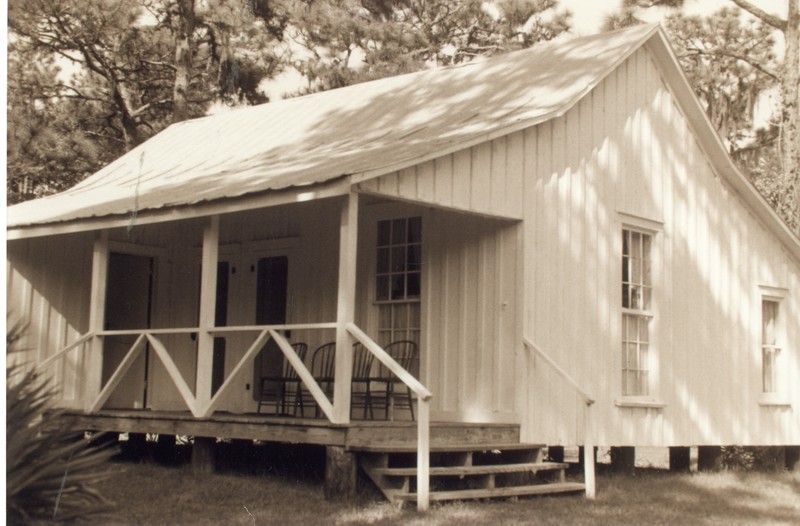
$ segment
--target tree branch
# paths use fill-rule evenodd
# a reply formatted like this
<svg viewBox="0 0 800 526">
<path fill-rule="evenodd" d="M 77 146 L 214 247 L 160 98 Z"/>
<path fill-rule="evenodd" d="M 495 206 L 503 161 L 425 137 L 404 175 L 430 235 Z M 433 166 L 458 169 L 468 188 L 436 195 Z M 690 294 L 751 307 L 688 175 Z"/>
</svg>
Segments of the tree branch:
<svg viewBox="0 0 800 526">
<path fill-rule="evenodd" d="M 748 12 L 765 23 L 782 31 L 785 32 L 788 26 L 788 21 L 782 19 L 774 15 L 768 13 L 746 0 L 729 0 L 744 10 Z"/>
<path fill-rule="evenodd" d="M 708 51 L 696 47 L 688 48 L 687 46 L 687 54 L 707 56 L 711 57 L 718 56 L 722 56 L 742 61 L 746 63 L 755 69 L 775 80 L 779 82 L 781 81 L 780 75 L 776 72 L 766 67 L 759 63 L 754 61 L 748 56 L 720 50 Z"/>
</svg>

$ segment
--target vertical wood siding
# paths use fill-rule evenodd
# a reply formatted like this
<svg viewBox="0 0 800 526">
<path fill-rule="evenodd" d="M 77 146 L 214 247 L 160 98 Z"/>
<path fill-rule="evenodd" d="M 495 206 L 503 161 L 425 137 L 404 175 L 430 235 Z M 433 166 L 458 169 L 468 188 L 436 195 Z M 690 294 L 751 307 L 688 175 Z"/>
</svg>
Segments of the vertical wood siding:
<svg viewBox="0 0 800 526">
<path fill-rule="evenodd" d="M 88 307 L 91 271 L 91 257 L 92 235 L 62 235 L 56 238 L 10 241 L 7 246 L 8 262 L 6 299 L 8 319 L 24 321 L 27 328 L 22 346 L 27 350 L 23 359 L 41 361 L 76 339 L 88 329 Z M 72 351 L 63 359 L 52 364 L 44 373 L 50 381 L 61 386 L 62 394 L 62 405 L 66 407 L 80 407 L 83 395 L 81 382 L 77 371 L 81 370 L 83 362 L 81 352 Z M 42 264 L 43 260 L 55 263 L 46 267 Z"/>
<path fill-rule="evenodd" d="M 522 187 L 523 183 L 521 134 L 514 134 L 420 164 L 412 167 L 361 183 L 360 188 L 365 191 L 416 202 L 433 204 L 442 207 L 508 218 L 521 218 L 523 214 Z"/>
<path fill-rule="evenodd" d="M 523 334 L 539 344 L 595 398 L 595 443 L 602 445 L 784 444 L 800 443 L 800 267 L 714 171 L 645 48 L 635 53 L 565 115 L 535 127 L 360 184 L 361 191 L 434 208 L 394 203 L 399 213 L 423 215 L 422 381 L 434 392 L 434 418 L 458 420 L 522 420 L 524 439 L 555 444 L 579 444 L 583 436 L 583 404 L 546 364 L 520 348 Z M 288 321 L 302 323 L 335 320 L 338 249 L 339 201 L 325 200 L 222 217 L 221 254 L 245 271 L 270 247 L 290 252 Z M 92 239 L 88 234 L 9 242 L 8 301 L 29 318 L 41 359 L 86 330 Z M 621 407 L 621 232 L 624 224 L 653 226 L 652 395 L 663 408 Z M 197 320 L 197 291 L 202 220 L 179 222 L 114 231 L 112 239 L 165 249 L 167 261 L 159 263 L 153 327 L 194 326 Z M 759 405 L 761 285 L 787 291 L 781 309 L 786 332 L 783 369 L 791 407 Z M 370 283 L 374 280 L 374 213 L 365 204 L 360 219 L 356 321 L 369 329 L 373 312 Z M 230 325 L 254 322 L 254 277 L 247 271 L 232 287 Z M 194 343 L 184 335 L 164 339 L 190 386 L 194 377 Z M 182 403 L 158 363 L 152 364 L 153 408 L 172 408 Z M 255 409 L 245 376 L 220 410 L 249 411 Z M 307 340 L 311 350 L 334 335 L 295 331 L 293 341 Z M 231 343 L 228 361 L 232 365 L 249 342 L 240 337 Z M 66 404 L 81 398 L 80 381 L 64 387 Z M 53 375 L 67 379 L 76 364 L 65 361 Z M 481 215 L 523 220 L 489 219 Z"/>
<path fill-rule="evenodd" d="M 594 409 L 599 445 L 786 444 L 800 441 L 800 387 L 800 326 L 800 272 L 797 264 L 724 182 L 712 170 L 654 63 L 642 48 L 564 116 L 524 132 L 525 200 L 525 331 L 597 399 Z M 654 237 L 654 316 L 651 325 L 655 398 L 666 406 L 662 409 L 617 407 L 621 389 L 621 229 L 641 217 L 660 226 Z M 527 398 L 523 433 L 528 439 L 565 444 L 580 443 L 582 435 L 582 405 L 545 364 L 528 356 Z M 784 356 L 791 408 L 760 405 L 760 285 L 789 289 L 782 306 L 788 343 Z"/>
<path fill-rule="evenodd" d="M 517 223 L 490 219 L 439 209 L 430 209 L 408 204 L 381 202 L 364 206 L 360 215 L 358 312 L 357 321 L 369 332 L 374 334 L 377 326 L 377 310 L 374 299 L 376 225 L 379 219 L 422 216 L 423 244 L 421 322 L 422 333 L 420 379 L 433 392 L 432 411 L 434 419 L 450 421 L 517 421 L 514 382 L 507 379 L 514 377 L 520 347 L 518 337 L 516 273 L 517 269 Z"/>
</svg>

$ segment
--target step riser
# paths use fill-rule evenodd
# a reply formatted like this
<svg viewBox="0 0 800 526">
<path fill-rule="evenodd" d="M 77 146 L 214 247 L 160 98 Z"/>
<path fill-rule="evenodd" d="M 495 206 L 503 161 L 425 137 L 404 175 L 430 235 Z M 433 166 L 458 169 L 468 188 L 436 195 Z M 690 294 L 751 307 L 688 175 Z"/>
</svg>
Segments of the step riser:
<svg viewBox="0 0 800 526">
<path fill-rule="evenodd" d="M 572 493 L 583 491 L 584 485 L 565 482 L 566 464 L 543 462 L 542 446 L 525 444 L 495 443 L 466 444 L 462 443 L 451 446 L 455 451 L 446 451 L 446 446 L 430 454 L 430 497 L 431 501 L 503 498 L 545 494 Z M 381 490 L 390 502 L 401 503 L 416 499 L 416 455 L 411 451 L 397 451 L 377 452 L 373 448 L 359 453 L 359 462 L 364 471 Z"/>
<path fill-rule="evenodd" d="M 439 446 L 458 444 L 490 444 L 519 442 L 519 426 L 499 427 L 471 427 L 467 430 L 462 427 L 452 427 L 432 427 L 430 431 L 430 439 L 432 444 Z M 417 432 L 416 427 L 353 428 L 348 431 L 347 438 L 347 446 L 351 448 L 384 446 L 388 448 L 402 446 L 414 446 L 417 442 Z"/>
</svg>

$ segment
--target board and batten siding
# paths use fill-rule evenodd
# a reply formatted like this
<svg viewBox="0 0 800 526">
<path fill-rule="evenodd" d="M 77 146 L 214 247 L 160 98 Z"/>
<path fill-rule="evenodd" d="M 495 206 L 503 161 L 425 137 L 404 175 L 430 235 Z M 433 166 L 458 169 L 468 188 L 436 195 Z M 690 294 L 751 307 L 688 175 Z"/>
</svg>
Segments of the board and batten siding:
<svg viewBox="0 0 800 526">
<path fill-rule="evenodd" d="M 421 203 L 426 203 L 445 208 L 511 219 L 521 219 L 523 215 L 523 182 L 522 159 L 524 155 L 520 133 L 503 137 L 376 178 L 359 183 L 360 191 Z"/>
<path fill-rule="evenodd" d="M 93 234 L 72 234 L 51 238 L 37 238 L 11 241 L 7 245 L 7 265 L 6 298 L 8 322 L 20 320 L 26 330 L 20 347 L 27 352 L 21 353 L 21 360 L 39 362 L 77 339 L 88 330 Z M 83 385 L 77 373 L 83 366 L 83 354 L 73 351 L 63 359 L 53 363 L 43 372 L 47 379 L 62 386 L 61 406 L 81 408 L 83 395 Z M 45 260 L 55 264 L 46 266 L 42 265 Z"/>
<path fill-rule="evenodd" d="M 800 443 L 800 299 L 800 272 L 798 264 L 725 182 L 714 172 L 646 48 L 635 53 L 563 117 L 524 131 L 525 199 L 525 333 L 560 364 L 598 401 L 593 405 L 595 443 L 605 445 L 780 444 Z M 624 225 L 653 229 L 653 318 L 651 324 L 651 398 L 664 407 L 625 407 L 621 396 L 621 233 Z M 580 444 L 583 436 L 583 404 L 545 363 L 529 355 L 523 438 L 557 444 Z M 759 405 L 761 362 L 761 286 L 780 288 L 788 294 L 781 306 L 786 328 L 785 370 L 790 407 Z"/>
<path fill-rule="evenodd" d="M 518 222 L 494 219 L 400 202 L 363 203 L 360 215 L 357 305 L 357 321 L 371 334 L 377 334 L 377 309 L 374 291 L 376 259 L 376 225 L 379 220 L 406 217 L 422 217 L 422 262 L 420 380 L 434 395 L 431 401 L 431 417 L 438 421 L 518 422 L 514 383 L 506 380 L 518 371 L 519 346 L 514 335 L 518 332 L 518 290 L 515 286 L 518 267 L 517 234 Z"/>
</svg>

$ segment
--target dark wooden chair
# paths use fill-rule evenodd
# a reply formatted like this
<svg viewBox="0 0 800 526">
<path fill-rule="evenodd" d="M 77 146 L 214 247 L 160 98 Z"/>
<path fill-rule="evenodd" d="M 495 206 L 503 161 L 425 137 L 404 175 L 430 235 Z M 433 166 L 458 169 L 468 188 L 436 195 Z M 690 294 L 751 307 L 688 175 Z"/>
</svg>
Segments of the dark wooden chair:
<svg viewBox="0 0 800 526">
<path fill-rule="evenodd" d="M 335 342 L 331 342 L 322 345 L 313 352 L 310 372 L 322 390 L 330 400 L 333 394 L 335 363 L 335 350 L 336 346 Z M 298 382 L 297 393 L 301 415 L 305 417 L 304 410 L 305 402 L 315 403 L 315 418 L 319 418 L 320 414 L 320 407 L 316 405 L 313 396 Z"/>
<path fill-rule="evenodd" d="M 287 409 L 287 401 L 290 397 L 294 397 L 293 402 L 294 408 L 293 413 L 296 414 L 296 406 L 299 402 L 297 396 L 300 380 L 296 370 L 284 355 L 282 368 L 282 372 L 280 376 L 265 376 L 261 377 L 259 399 L 257 412 L 261 414 L 261 409 L 263 405 L 271 403 L 269 399 L 274 398 L 275 410 L 275 414 L 288 414 Z M 303 343 L 296 343 L 291 345 L 302 361 L 305 361 L 307 350 L 307 344 Z"/>
<path fill-rule="evenodd" d="M 379 362 L 376 373 L 370 379 L 369 384 L 370 392 L 368 396 L 369 404 L 369 412 L 372 417 L 375 407 L 384 410 L 384 419 L 394 419 L 394 409 L 400 407 L 406 407 L 410 412 L 412 420 L 415 420 L 413 402 L 410 388 L 402 382 L 383 364 Z M 415 342 L 408 340 L 402 340 L 391 343 L 385 347 L 386 352 L 403 368 L 412 374 L 416 373 L 413 369 L 418 365 L 418 348 Z"/>
<path fill-rule="evenodd" d="M 353 365 L 351 385 L 351 418 L 353 418 L 353 408 L 360 405 L 363 411 L 363 418 L 366 419 L 369 410 L 369 417 L 373 418 L 371 411 L 370 398 L 370 384 L 374 355 L 360 343 L 356 342 L 353 346 Z"/>
</svg>

